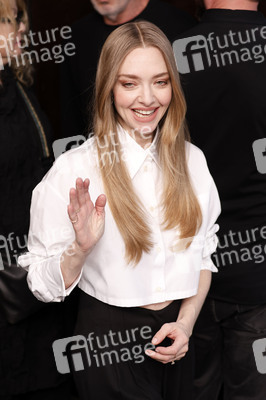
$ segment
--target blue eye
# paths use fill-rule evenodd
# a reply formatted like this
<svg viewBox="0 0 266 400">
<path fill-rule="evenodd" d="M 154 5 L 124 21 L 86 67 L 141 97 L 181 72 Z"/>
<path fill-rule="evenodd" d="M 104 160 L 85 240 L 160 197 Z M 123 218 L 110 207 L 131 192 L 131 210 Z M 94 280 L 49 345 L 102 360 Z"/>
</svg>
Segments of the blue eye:
<svg viewBox="0 0 266 400">
<path fill-rule="evenodd" d="M 156 82 L 159 86 L 163 86 L 167 85 L 168 81 L 164 80 L 161 80 Z"/>
<path fill-rule="evenodd" d="M 123 86 L 127 88 L 130 88 L 134 86 L 134 84 L 130 82 L 129 82 L 122 83 Z"/>
</svg>

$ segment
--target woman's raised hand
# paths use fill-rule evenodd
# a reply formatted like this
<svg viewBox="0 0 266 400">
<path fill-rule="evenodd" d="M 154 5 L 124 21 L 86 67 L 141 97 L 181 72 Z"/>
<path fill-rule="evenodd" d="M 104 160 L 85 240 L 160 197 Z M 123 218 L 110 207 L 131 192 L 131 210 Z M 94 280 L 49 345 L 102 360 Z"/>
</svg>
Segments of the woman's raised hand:
<svg viewBox="0 0 266 400">
<path fill-rule="evenodd" d="M 68 214 L 71 221 L 72 222 L 76 237 L 75 239 L 78 249 L 84 253 L 89 253 L 94 246 L 99 240 L 104 233 L 106 197 L 103 193 L 96 199 L 95 206 L 90 198 L 89 189 L 90 180 L 88 179 L 82 180 L 81 178 L 77 178 L 76 183 L 76 188 L 71 188 L 69 193 L 70 203 L 68 206 Z"/>
</svg>

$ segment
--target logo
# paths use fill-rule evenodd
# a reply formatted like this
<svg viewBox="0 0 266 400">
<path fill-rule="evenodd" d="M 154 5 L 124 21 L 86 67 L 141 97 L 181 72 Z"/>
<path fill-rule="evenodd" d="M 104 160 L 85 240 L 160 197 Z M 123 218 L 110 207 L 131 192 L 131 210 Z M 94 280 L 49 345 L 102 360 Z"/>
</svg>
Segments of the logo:
<svg viewBox="0 0 266 400">
<path fill-rule="evenodd" d="M 253 342 L 253 350 L 256 364 L 258 372 L 262 374 L 266 374 L 266 338 L 262 339 L 260 339 Z"/>
<path fill-rule="evenodd" d="M 192 72 L 199 71 L 203 70 L 211 65 L 211 60 L 207 41 L 205 37 L 201 35 L 196 36 L 177 40 L 173 44 L 173 48 L 178 69 L 180 73 L 184 74 Z"/>
<path fill-rule="evenodd" d="M 0 271 L 5 269 L 4 266 L 2 256 L 0 253 Z"/>
<path fill-rule="evenodd" d="M 72 149 L 78 147 L 86 141 L 86 140 L 85 136 L 79 135 L 75 136 L 61 139 L 59 139 L 53 142 L 53 150 L 55 159 L 57 159 L 59 156 L 67 151 Z"/>
<path fill-rule="evenodd" d="M 84 370 L 87 366 L 90 367 L 91 365 L 91 360 L 87 342 L 85 337 L 81 335 L 77 335 L 69 338 L 56 340 L 53 344 L 53 350 L 55 358 L 57 369 L 59 373 L 64 374 L 69 373 L 71 369 L 78 371 Z"/>
<path fill-rule="evenodd" d="M 253 150 L 255 158 L 256 166 L 259 173 L 264 174 L 266 173 L 266 138 L 262 138 L 264 139 L 259 139 L 253 142 Z"/>
</svg>

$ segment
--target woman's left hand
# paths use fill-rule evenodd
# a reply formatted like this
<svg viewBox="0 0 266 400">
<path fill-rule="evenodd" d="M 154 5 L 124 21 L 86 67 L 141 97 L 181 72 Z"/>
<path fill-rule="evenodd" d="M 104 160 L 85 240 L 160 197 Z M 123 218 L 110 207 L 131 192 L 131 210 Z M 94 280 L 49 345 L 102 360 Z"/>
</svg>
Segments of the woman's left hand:
<svg viewBox="0 0 266 400">
<path fill-rule="evenodd" d="M 168 363 L 172 363 L 177 360 L 179 360 L 185 356 L 188 350 L 189 334 L 186 328 L 182 323 L 179 322 L 165 323 L 161 328 L 155 335 L 152 340 L 152 344 L 156 346 L 155 351 L 149 350 L 146 351 L 146 354 L 155 360 L 159 361 L 165 364 Z M 172 340 L 172 345 L 167 347 L 158 346 L 166 337 Z"/>
</svg>

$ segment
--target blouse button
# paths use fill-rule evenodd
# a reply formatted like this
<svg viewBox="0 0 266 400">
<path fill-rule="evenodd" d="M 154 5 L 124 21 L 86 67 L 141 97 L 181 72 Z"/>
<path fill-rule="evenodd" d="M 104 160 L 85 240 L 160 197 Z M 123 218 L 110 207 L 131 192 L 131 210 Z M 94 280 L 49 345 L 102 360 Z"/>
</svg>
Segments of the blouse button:
<svg viewBox="0 0 266 400">
<path fill-rule="evenodd" d="M 162 287 L 158 287 L 154 290 L 156 290 L 156 292 L 162 292 L 163 290 L 163 288 Z"/>
</svg>

